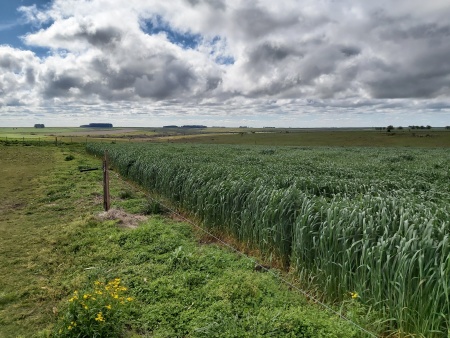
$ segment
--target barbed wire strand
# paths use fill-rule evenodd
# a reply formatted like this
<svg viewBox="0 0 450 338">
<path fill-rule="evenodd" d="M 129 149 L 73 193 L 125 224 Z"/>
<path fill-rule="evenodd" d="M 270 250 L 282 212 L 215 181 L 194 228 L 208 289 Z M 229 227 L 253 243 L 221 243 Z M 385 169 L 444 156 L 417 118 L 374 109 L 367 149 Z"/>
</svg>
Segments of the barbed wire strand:
<svg viewBox="0 0 450 338">
<path fill-rule="evenodd" d="M 277 279 L 299 292 L 306 297 L 315 303 L 321 306 L 330 312 L 336 315 L 342 319 L 348 322 L 361 331 L 372 337 L 378 338 L 378 336 L 364 328 L 350 319 L 332 308 L 304 290 L 282 277 L 275 273 L 270 269 L 259 263 L 253 258 L 240 251 L 228 243 L 221 239 L 216 236 L 204 228 L 194 222 L 160 201 L 148 195 L 146 196 L 153 201 L 162 205 L 166 209 L 173 214 L 187 223 L 199 229 L 234 252 L 252 262 L 256 265 L 261 269 L 269 273 Z M 125 181 L 130 187 L 137 188 L 125 180 L 121 179 Z M 116 173 L 115 173 L 117 177 L 121 177 Z"/>
</svg>

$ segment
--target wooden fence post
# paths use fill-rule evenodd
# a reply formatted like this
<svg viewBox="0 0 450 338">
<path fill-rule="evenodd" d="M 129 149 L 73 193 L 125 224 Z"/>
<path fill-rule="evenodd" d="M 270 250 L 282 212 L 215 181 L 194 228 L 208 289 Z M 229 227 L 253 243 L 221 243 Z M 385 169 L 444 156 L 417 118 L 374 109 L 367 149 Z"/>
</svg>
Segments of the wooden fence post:
<svg viewBox="0 0 450 338">
<path fill-rule="evenodd" d="M 109 152 L 105 151 L 103 162 L 103 184 L 104 200 L 103 204 L 104 206 L 104 210 L 107 211 L 110 209 L 110 202 L 109 183 L 108 162 L 108 153 Z"/>
</svg>

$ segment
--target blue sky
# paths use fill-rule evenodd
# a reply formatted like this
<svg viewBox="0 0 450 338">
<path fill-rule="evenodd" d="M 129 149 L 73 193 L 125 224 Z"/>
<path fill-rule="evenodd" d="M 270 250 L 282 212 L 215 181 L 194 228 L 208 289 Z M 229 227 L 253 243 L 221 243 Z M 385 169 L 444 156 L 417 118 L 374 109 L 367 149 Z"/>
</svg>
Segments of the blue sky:
<svg viewBox="0 0 450 338">
<path fill-rule="evenodd" d="M 450 122 L 450 5 L 447 0 L 436 0 L 430 3 L 417 0 L 381 1 L 374 3 L 351 0 L 331 1 L 297 0 L 247 2 L 243 0 L 92 0 L 13 1 L 7 0 L 0 3 L 0 126 L 23 126 L 41 123 L 51 126 L 74 126 L 94 121 L 104 121 L 125 126 L 160 126 L 170 124 L 200 124 L 225 126 L 332 127 L 398 126 L 417 125 L 448 126 Z"/>
<path fill-rule="evenodd" d="M 5 0 L 0 3 L 0 44 L 7 44 L 21 49 L 30 48 L 23 44 L 21 37 L 28 33 L 35 31 L 38 29 L 26 21 L 22 14 L 18 9 L 21 6 L 30 6 L 35 5 L 40 8 L 50 4 L 52 1 L 44 0 L 21 0 L 17 1 L 11 0 Z M 36 48 L 32 48 L 37 54 L 44 54 L 48 49 Z"/>
</svg>

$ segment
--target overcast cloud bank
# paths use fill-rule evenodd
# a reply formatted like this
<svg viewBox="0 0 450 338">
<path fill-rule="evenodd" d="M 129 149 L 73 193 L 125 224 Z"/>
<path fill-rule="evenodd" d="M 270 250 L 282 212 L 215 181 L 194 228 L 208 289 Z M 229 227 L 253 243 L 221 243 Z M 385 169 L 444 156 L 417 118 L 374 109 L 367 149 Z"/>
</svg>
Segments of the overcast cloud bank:
<svg viewBox="0 0 450 338">
<path fill-rule="evenodd" d="M 148 1 L 137 0 L 54 0 L 45 8 L 33 6 L 20 8 L 25 20 L 37 28 L 22 38 L 30 50 L 23 50 L 7 45 L 0 46 L 0 121 L 20 120 L 30 115 L 68 121 L 83 121 L 98 116 L 131 124 L 148 119 L 147 125 L 162 125 L 166 121 L 188 121 L 202 119 L 215 125 L 234 125 L 233 120 L 262 125 L 307 126 L 381 125 L 385 123 L 450 125 L 450 6 L 447 1 L 379 1 L 374 4 L 351 0 L 280 1 L 196 0 Z M 32 51 L 37 47 L 49 49 L 46 55 L 40 57 Z"/>
</svg>

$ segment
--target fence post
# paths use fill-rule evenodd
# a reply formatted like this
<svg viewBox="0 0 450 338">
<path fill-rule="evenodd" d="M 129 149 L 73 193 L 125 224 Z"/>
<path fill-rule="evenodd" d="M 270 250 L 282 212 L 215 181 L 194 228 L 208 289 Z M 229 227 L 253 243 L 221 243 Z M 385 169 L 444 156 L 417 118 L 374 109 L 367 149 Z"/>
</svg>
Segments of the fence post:
<svg viewBox="0 0 450 338">
<path fill-rule="evenodd" d="M 104 200 L 103 204 L 105 212 L 106 210 L 107 212 L 110 208 L 110 202 L 109 183 L 108 162 L 108 152 L 105 150 L 103 162 L 103 184 Z"/>
</svg>

